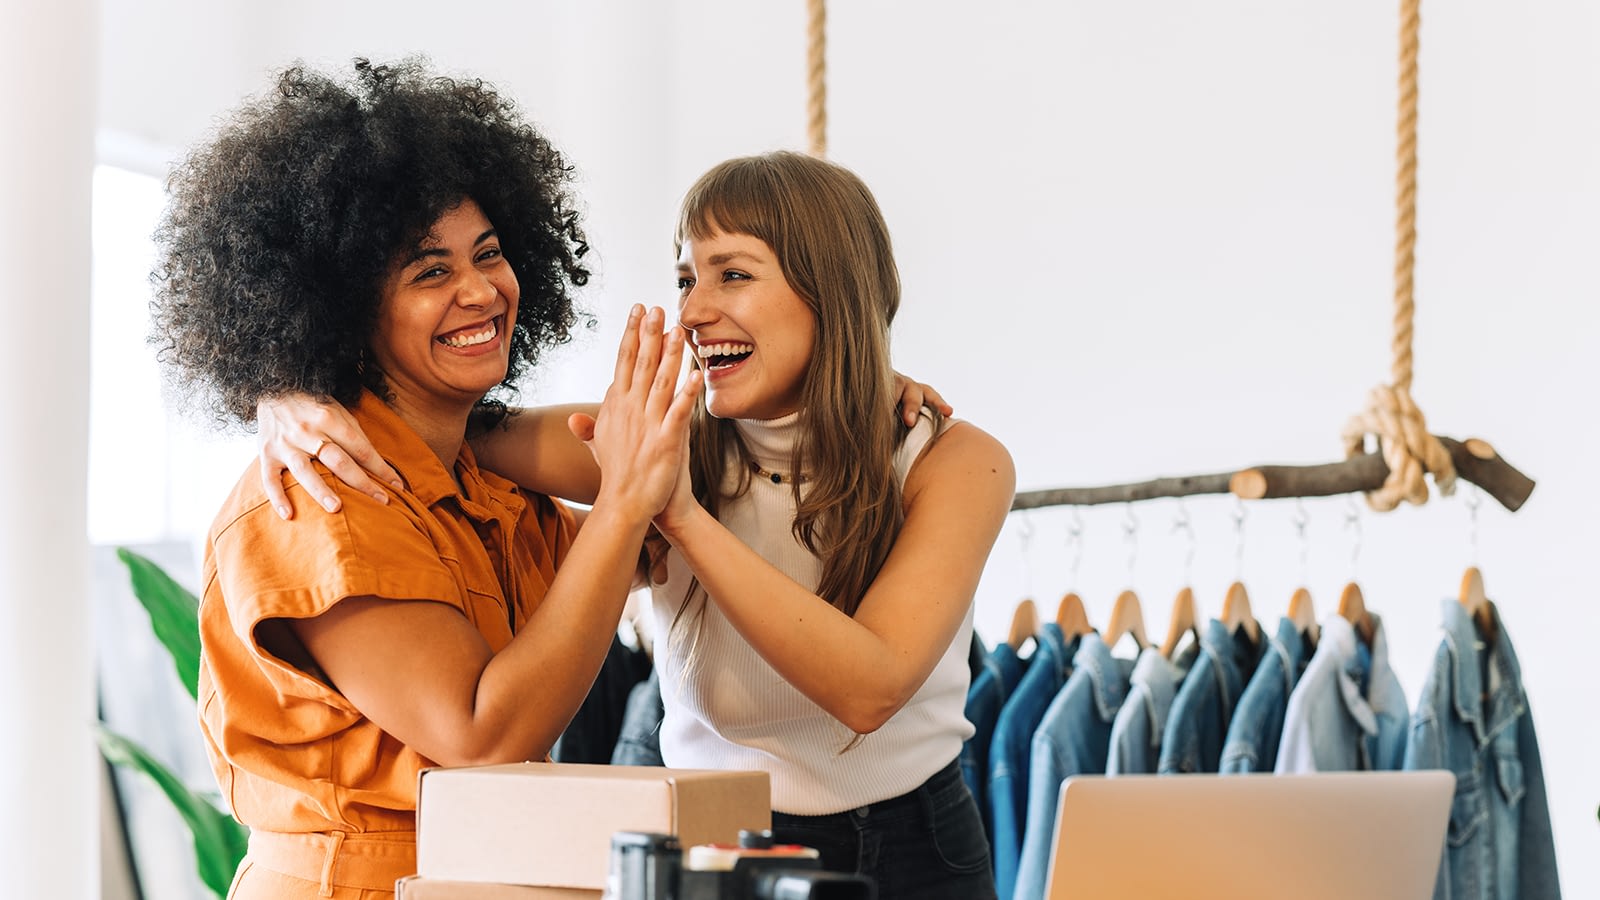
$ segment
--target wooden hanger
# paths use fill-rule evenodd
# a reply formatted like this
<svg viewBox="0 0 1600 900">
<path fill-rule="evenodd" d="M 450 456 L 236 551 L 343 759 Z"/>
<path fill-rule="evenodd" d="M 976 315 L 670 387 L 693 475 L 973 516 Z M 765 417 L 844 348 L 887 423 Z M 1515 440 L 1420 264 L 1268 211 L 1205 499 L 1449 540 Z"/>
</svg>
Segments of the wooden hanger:
<svg viewBox="0 0 1600 900">
<path fill-rule="evenodd" d="M 1362 641 L 1370 646 L 1374 636 L 1374 626 L 1370 615 L 1366 608 L 1362 591 L 1358 584 L 1352 580 L 1343 588 L 1338 605 L 1338 614 L 1354 626 L 1358 636 Z"/>
<path fill-rule="evenodd" d="M 1178 593 L 1173 603 L 1168 632 L 1160 647 L 1161 654 L 1168 659 L 1173 658 L 1185 633 L 1193 632 L 1195 641 L 1199 641 L 1198 625 L 1193 592 L 1189 587 L 1184 587 Z"/>
<path fill-rule="evenodd" d="M 1087 616 L 1081 597 L 1075 592 L 1068 591 L 1062 598 L 1058 607 L 1055 622 L 1062 630 L 1065 640 L 1070 641 L 1074 638 L 1094 631 Z"/>
<path fill-rule="evenodd" d="M 1221 620 L 1231 634 L 1242 627 L 1252 642 L 1259 641 L 1259 626 L 1252 613 L 1248 594 L 1242 582 L 1236 581 L 1228 588 L 1222 607 Z"/>
<path fill-rule="evenodd" d="M 1306 635 L 1314 642 L 1318 639 L 1318 627 L 1315 610 L 1310 592 L 1306 588 L 1302 587 L 1295 590 L 1288 605 L 1287 616 L 1299 632 Z"/>
<path fill-rule="evenodd" d="M 1124 635 L 1131 636 L 1138 648 L 1142 649 L 1148 645 L 1140 601 L 1136 594 L 1131 590 L 1123 590 L 1115 600 L 1104 638 L 1107 647 L 1114 647 Z"/>
<path fill-rule="evenodd" d="M 1488 647 L 1493 647 L 1496 636 L 1495 619 L 1491 601 L 1487 599 L 1482 572 L 1477 567 L 1468 567 L 1464 573 L 1459 590 L 1459 601 L 1469 614 L 1480 636 Z"/>
<path fill-rule="evenodd" d="M 1007 637 L 1007 643 L 1015 650 L 1020 649 L 1023 644 L 1037 633 L 1039 627 L 1037 609 L 1033 600 L 1026 598 L 1019 602 L 1014 610 Z"/>
</svg>

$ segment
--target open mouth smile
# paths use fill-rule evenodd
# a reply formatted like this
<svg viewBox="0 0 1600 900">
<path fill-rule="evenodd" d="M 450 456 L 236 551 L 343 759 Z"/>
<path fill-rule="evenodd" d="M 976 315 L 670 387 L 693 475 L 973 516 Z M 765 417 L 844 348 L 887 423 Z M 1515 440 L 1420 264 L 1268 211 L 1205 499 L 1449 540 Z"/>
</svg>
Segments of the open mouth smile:
<svg viewBox="0 0 1600 900">
<path fill-rule="evenodd" d="M 746 360 L 756 349 L 752 344 L 733 342 L 722 342 L 697 346 L 696 353 L 707 369 L 713 371 L 730 368 Z"/>
<path fill-rule="evenodd" d="M 437 336 L 436 341 L 452 348 L 463 349 L 487 343 L 497 338 L 503 317 L 498 316 L 481 325 L 473 326 L 443 335 Z"/>
</svg>

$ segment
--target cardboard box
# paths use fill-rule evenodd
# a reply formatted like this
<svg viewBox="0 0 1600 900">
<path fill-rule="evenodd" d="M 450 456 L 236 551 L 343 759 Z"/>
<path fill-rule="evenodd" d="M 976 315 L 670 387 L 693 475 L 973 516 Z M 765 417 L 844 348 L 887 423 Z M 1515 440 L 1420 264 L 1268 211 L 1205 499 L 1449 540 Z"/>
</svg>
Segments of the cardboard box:
<svg viewBox="0 0 1600 900">
<path fill-rule="evenodd" d="M 608 872 L 611 836 L 618 831 L 642 831 L 676 835 L 683 847 L 712 842 L 735 843 L 740 829 L 770 829 L 770 782 L 766 772 L 693 770 L 652 767 L 542 763 L 526 763 L 494 766 L 425 769 L 418 778 L 418 875 L 430 879 L 603 890 Z"/>
<path fill-rule="evenodd" d="M 396 900 L 601 900 L 603 893 L 599 890 L 449 881 L 410 876 L 396 881 Z"/>
</svg>

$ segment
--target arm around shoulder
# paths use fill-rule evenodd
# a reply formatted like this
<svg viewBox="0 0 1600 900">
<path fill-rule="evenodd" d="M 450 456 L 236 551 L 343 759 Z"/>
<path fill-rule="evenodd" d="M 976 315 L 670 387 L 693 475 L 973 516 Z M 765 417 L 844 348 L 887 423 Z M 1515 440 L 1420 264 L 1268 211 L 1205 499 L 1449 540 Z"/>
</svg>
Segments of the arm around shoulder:
<svg viewBox="0 0 1600 900">
<path fill-rule="evenodd" d="M 584 504 L 593 504 L 599 491 L 600 471 L 591 453 L 567 426 L 568 418 L 575 413 L 593 416 L 598 412 L 598 404 L 571 404 L 567 405 L 518 409 L 501 424 L 472 439 L 471 443 L 481 465 L 529 490 Z"/>
</svg>

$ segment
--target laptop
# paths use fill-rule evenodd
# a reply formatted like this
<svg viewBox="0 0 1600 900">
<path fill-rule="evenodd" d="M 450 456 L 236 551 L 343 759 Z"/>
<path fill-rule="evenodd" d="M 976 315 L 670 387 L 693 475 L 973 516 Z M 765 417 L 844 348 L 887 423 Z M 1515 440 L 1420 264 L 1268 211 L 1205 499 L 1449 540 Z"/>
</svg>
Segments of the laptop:
<svg viewBox="0 0 1600 900">
<path fill-rule="evenodd" d="M 1300 900 L 1430 900 L 1439 868 L 1455 779 L 1449 771 L 1355 772 L 1294 775 L 1151 775 L 1071 777 L 1062 784 L 1045 897 L 1049 900 L 1105 900 L 1122 897 L 1143 900 L 1247 900 L 1293 898 Z"/>
</svg>

